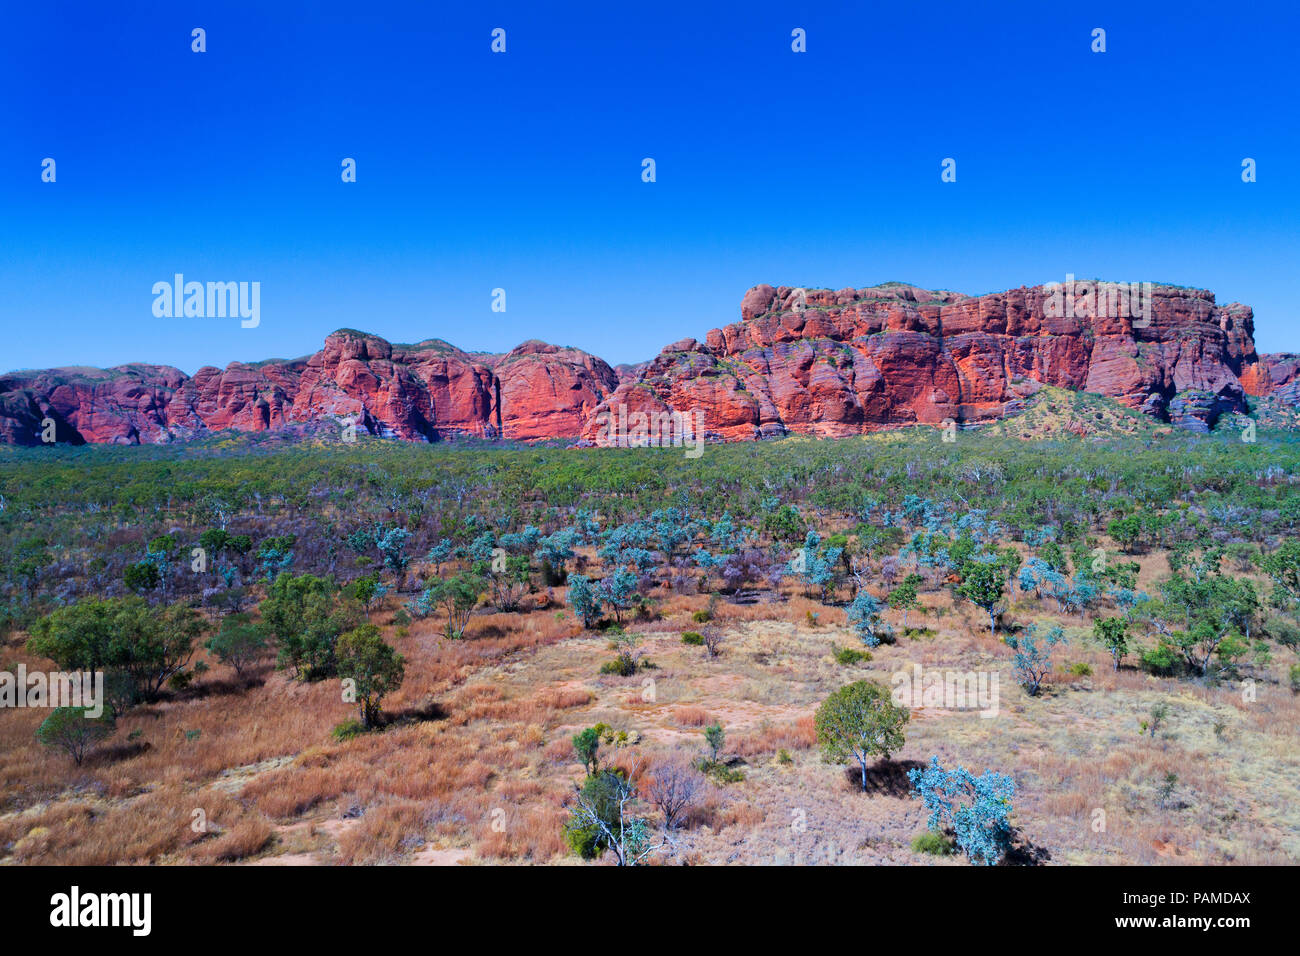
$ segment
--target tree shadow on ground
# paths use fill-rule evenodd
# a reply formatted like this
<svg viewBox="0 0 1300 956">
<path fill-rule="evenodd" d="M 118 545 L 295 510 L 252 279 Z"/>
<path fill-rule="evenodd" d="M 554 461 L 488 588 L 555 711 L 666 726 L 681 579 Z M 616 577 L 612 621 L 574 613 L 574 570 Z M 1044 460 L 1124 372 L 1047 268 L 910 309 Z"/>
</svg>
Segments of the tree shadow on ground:
<svg viewBox="0 0 1300 956">
<path fill-rule="evenodd" d="M 198 700 L 206 698 L 215 698 L 241 695 L 254 688 L 265 684 L 273 668 L 269 665 L 252 669 L 246 669 L 242 676 L 232 676 L 228 678 L 210 678 L 191 685 L 183 690 L 171 692 L 170 698 L 179 701 Z"/>
<path fill-rule="evenodd" d="M 1003 865 L 1012 866 L 1042 866 L 1052 859 L 1050 851 L 1046 848 L 1035 844 L 1022 834 L 1017 832 L 1012 839 L 1012 845 L 1003 859 Z"/>
<path fill-rule="evenodd" d="M 125 743 L 108 744 L 97 748 L 83 759 L 83 768 L 105 767 L 137 757 L 152 749 L 150 742 L 137 740 Z"/>
<path fill-rule="evenodd" d="M 845 767 L 843 776 L 853 789 L 864 793 L 869 796 L 886 796 L 902 798 L 910 794 L 912 786 L 907 774 L 911 769 L 924 770 L 926 764 L 913 760 L 884 760 L 868 766 L 866 774 L 866 786 L 864 790 L 860 766 L 854 763 Z"/>
<path fill-rule="evenodd" d="M 435 701 L 428 701 L 417 705 L 390 712 L 385 711 L 380 718 L 379 725 L 383 730 L 393 727 L 444 719 L 449 715 L 441 704 Z"/>
</svg>

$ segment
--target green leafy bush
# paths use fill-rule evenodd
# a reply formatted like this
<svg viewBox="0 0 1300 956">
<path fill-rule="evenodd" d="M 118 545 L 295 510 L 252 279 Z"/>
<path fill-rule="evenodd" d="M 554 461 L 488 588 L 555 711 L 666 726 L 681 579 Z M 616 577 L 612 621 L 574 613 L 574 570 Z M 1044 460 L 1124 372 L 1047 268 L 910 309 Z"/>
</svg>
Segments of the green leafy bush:
<svg viewBox="0 0 1300 956">
<path fill-rule="evenodd" d="M 600 674 L 615 675 L 625 677 L 632 676 L 637 670 L 637 663 L 626 656 L 621 655 L 602 664 L 600 668 Z"/>
<path fill-rule="evenodd" d="M 915 852 L 925 854 L 940 856 L 952 855 L 955 851 L 955 846 L 952 840 L 940 832 L 933 830 L 928 830 L 913 838 L 911 842 L 911 849 Z"/>
<path fill-rule="evenodd" d="M 846 666 L 850 666 L 870 661 L 874 658 L 869 651 L 862 651 L 848 647 L 842 648 L 834 647 L 832 653 L 835 660 L 840 664 Z"/>
<path fill-rule="evenodd" d="M 335 726 L 330 733 L 334 741 L 343 742 L 368 732 L 365 726 L 358 718 L 348 718 Z"/>
<path fill-rule="evenodd" d="M 38 727 L 35 735 L 40 744 L 51 749 L 61 749 L 79 765 L 95 745 L 112 734 L 116 728 L 111 712 L 106 712 L 97 717 L 91 717 L 89 707 L 60 707 L 53 710 Z"/>
<path fill-rule="evenodd" d="M 1144 650 L 1140 657 L 1141 666 L 1147 672 L 1157 676 L 1171 676 L 1179 665 L 1179 658 L 1175 650 L 1167 644 L 1159 643 L 1155 647 Z"/>
</svg>

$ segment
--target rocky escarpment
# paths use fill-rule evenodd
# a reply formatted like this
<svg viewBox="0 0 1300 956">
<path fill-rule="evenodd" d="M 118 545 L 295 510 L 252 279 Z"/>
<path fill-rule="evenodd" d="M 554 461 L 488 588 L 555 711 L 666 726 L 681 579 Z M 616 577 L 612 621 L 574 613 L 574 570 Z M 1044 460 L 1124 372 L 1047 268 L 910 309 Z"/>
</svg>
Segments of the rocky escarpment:
<svg viewBox="0 0 1300 956">
<path fill-rule="evenodd" d="M 1008 414 L 1041 384 L 1100 393 L 1159 418 L 1204 431 L 1225 411 L 1245 410 L 1246 382 L 1256 394 L 1273 389 L 1269 366 L 1255 353 L 1252 310 L 1238 303 L 1220 307 L 1209 291 L 1156 285 L 1122 298 L 1114 285 L 1077 283 L 1073 288 L 1031 287 L 975 297 L 893 283 L 866 289 L 809 290 L 761 285 L 747 291 L 741 305 L 741 321 L 709 332 L 703 343 L 690 338 L 670 345 L 632 380 L 619 386 L 584 430 L 585 440 L 607 442 L 606 413 L 624 409 L 656 416 L 671 412 L 700 414 L 710 435 L 727 441 L 795 433 L 848 436 L 894 425 L 984 421 Z"/>
<path fill-rule="evenodd" d="M 166 366 L 132 365 L 109 369 L 63 368 L 0 375 L 0 440 L 18 444 L 40 444 L 44 423 L 52 422 L 58 442 L 152 443 L 191 439 L 224 429 L 254 431 L 352 421 L 362 430 L 385 437 L 431 441 L 464 435 L 529 439 L 576 437 L 594 408 L 618 385 L 618 376 L 604 361 L 578 350 L 531 341 L 504 355 L 465 352 L 438 339 L 402 346 L 352 329 L 330 334 L 320 351 L 302 359 L 229 364 L 224 370 L 206 366 L 191 376 Z"/>
<path fill-rule="evenodd" d="M 1243 385 L 1249 394 L 1257 396 L 1271 395 L 1284 403 L 1294 406 L 1300 405 L 1300 356 L 1292 353 L 1261 354 L 1259 364 L 1250 377 L 1243 376 Z"/>
<path fill-rule="evenodd" d="M 1224 413 L 1246 410 L 1246 396 L 1272 396 L 1300 406 L 1300 356 L 1256 354 L 1252 309 L 1236 303 L 1220 306 L 1209 291 L 1148 283 L 1139 290 L 1100 283 L 1028 287 L 978 297 L 891 283 L 865 289 L 811 290 L 760 285 L 744 294 L 739 322 L 670 345 L 650 362 L 613 368 L 589 353 L 530 340 L 506 354 L 467 353 L 437 338 L 406 346 L 346 328 L 330 335 L 319 352 L 302 358 L 202 368 L 192 376 L 167 366 L 131 365 L 110 369 L 62 368 L 0 375 L 0 441 L 37 445 L 51 422 L 59 442 L 151 443 L 197 438 L 220 430 L 334 430 L 343 419 L 374 435 L 429 442 L 464 435 L 525 440 L 576 439 L 603 444 L 636 413 L 675 413 L 716 439 L 742 440 L 798 433 L 840 437 L 900 425 L 987 421 L 1013 412 L 1041 385 L 1100 393 L 1160 420 L 1204 432 Z"/>
</svg>

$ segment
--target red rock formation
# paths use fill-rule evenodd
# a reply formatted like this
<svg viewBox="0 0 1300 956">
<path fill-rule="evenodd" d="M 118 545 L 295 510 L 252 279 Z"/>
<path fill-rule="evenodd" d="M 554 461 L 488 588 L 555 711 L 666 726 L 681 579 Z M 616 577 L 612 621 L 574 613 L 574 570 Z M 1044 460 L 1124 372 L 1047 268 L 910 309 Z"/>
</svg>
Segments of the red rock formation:
<svg viewBox="0 0 1300 956">
<path fill-rule="evenodd" d="M 1257 363 L 1245 367 L 1241 376 L 1242 385 L 1248 394 L 1255 396 L 1265 396 L 1276 392 L 1290 385 L 1300 377 L 1300 356 L 1292 353 L 1261 354 Z"/>
<path fill-rule="evenodd" d="M 54 419 L 58 441 L 138 443 L 190 439 L 223 429 L 258 431 L 355 421 L 359 430 L 386 437 L 430 441 L 464 435 L 528 439 L 577 437 L 590 412 L 618 385 L 618 377 L 605 362 L 579 350 L 530 341 L 505 355 L 467 353 L 438 339 L 402 346 L 352 329 L 331 333 L 320 352 L 302 359 L 202 368 L 191 378 L 175 368 L 135 365 L 106 370 L 76 368 L 14 373 L 0 377 L 0 441 L 39 445 L 43 421 Z"/>
<path fill-rule="evenodd" d="M 193 436 L 208 430 L 235 429 L 245 431 L 262 431 L 286 425 L 306 360 L 301 359 L 290 362 L 273 361 L 254 364 L 232 363 L 223 371 L 210 366 L 199 369 L 179 390 L 168 409 L 168 420 L 174 433 Z"/>
<path fill-rule="evenodd" d="M 534 340 L 523 344 L 496 360 L 492 366 L 500 385 L 500 415 L 503 438 L 525 440 L 577 436 L 598 405 L 619 385 L 619 377 L 604 361 L 579 350 L 559 347 Z"/>
<path fill-rule="evenodd" d="M 1257 364 L 1248 367 L 1243 371 L 1242 384 L 1248 393 L 1255 396 L 1270 395 L 1289 405 L 1300 405 L 1300 356 L 1292 353 L 1262 354 Z"/>
<path fill-rule="evenodd" d="M 1180 403 L 1180 415 L 1193 417 L 1244 408 L 1241 375 L 1254 383 L 1262 377 L 1253 341 L 1253 315 L 1246 305 L 1217 306 L 1210 291 L 1152 285 L 1149 300 L 1120 298 L 1117 285 L 1076 283 L 1072 296 L 1062 289 L 1034 287 L 975 297 L 892 284 L 867 289 L 807 290 L 761 285 L 747 291 L 741 303 L 742 322 L 711 331 L 703 345 L 690 340 L 669 346 L 631 382 L 622 383 L 584 430 L 584 439 L 600 442 L 606 413 L 625 405 L 629 411 L 701 413 L 710 435 L 731 441 L 797 432 L 840 437 L 898 424 L 981 421 L 1007 414 L 1040 383 L 1101 393 L 1160 417 L 1168 417 L 1171 400 L 1181 393 L 1214 398 Z"/>
<path fill-rule="evenodd" d="M 168 440 L 167 410 L 176 393 L 187 380 L 180 370 L 166 366 L 128 365 L 105 370 L 79 367 L 13 373 L 0 377 L 0 408 L 5 416 L 0 428 L 3 439 L 19 444 L 40 444 L 44 421 L 53 421 L 57 441 L 77 443 L 92 442 L 135 444 Z"/>
<path fill-rule="evenodd" d="M 398 346 L 376 336 L 345 329 L 331 334 L 320 351 L 305 358 L 202 368 L 192 378 L 170 367 L 132 365 L 106 370 L 70 368 L 0 375 L 0 441 L 39 444 L 43 422 L 53 420 L 59 441 L 141 443 L 193 438 L 221 430 L 314 430 L 350 419 L 374 435 L 430 441 L 466 435 L 526 440 L 573 438 L 603 442 L 610 412 L 680 413 L 718 439 L 739 440 L 796 432 L 840 437 L 896 425 L 986 421 L 1014 410 L 1041 384 L 1099 392 L 1159 418 L 1202 430 L 1223 412 L 1244 409 L 1244 395 L 1273 395 L 1300 404 L 1300 357 L 1256 355 L 1251 308 L 1235 303 L 1219 307 L 1209 291 L 1154 285 L 1146 302 L 1120 298 L 1114 285 L 1077 283 L 1071 296 L 1051 287 L 1031 287 L 976 297 L 891 283 L 869 289 L 813 290 L 757 285 L 742 298 L 740 322 L 673 344 L 647 364 L 614 368 L 588 353 L 530 340 L 507 354 L 467 353 L 439 339 Z"/>
</svg>

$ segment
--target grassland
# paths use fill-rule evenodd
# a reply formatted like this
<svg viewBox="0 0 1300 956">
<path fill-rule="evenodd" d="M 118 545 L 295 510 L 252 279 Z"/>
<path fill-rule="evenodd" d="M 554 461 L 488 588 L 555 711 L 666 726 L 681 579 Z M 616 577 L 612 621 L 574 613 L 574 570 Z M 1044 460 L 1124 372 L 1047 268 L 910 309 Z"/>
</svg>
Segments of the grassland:
<svg viewBox="0 0 1300 956">
<path fill-rule="evenodd" d="M 567 847 L 563 828 L 584 773 L 570 739 L 586 726 L 607 725 L 603 759 L 639 779 L 664 758 L 704 755 L 703 727 L 722 724 L 731 783 L 711 778 L 658 862 L 965 864 L 911 849 L 927 818 L 905 775 L 930 759 L 1009 774 L 1016 782 L 1014 861 L 1059 864 L 1293 863 L 1300 859 L 1300 699 L 1291 688 L 1290 612 L 1261 600 L 1247 650 L 1209 676 L 1140 666 L 1159 634 L 1135 617 L 1135 650 L 1118 670 L 1093 635 L 1093 620 L 1116 612 L 1106 598 L 1072 612 L 1011 583 L 996 633 L 944 572 L 926 578 L 914 610 L 882 612 L 894 640 L 870 649 L 870 661 L 838 664 L 836 649 L 863 646 L 845 611 L 857 587 L 885 596 L 888 560 L 907 562 L 906 535 L 877 520 L 909 495 L 998 518 L 997 545 L 1027 560 L 1044 550 L 1036 532 L 1050 525 L 1076 571 L 1097 547 L 1135 568 L 1132 591 L 1156 595 L 1189 554 L 1217 553 L 1225 575 L 1271 592 L 1265 559 L 1291 537 L 1300 518 L 1300 456 L 1289 432 L 1263 430 L 1252 445 L 1229 433 L 1197 438 L 1135 424 L 1082 437 L 1044 405 L 1038 418 L 941 442 L 938 432 L 893 432 L 860 439 L 711 446 L 698 462 L 660 451 L 397 445 L 256 447 L 234 441 L 187 449 L 99 449 L 0 453 L 5 614 L 0 670 L 54 668 L 26 646 L 36 622 L 59 607 L 94 596 L 125 595 L 122 573 L 160 533 L 187 544 L 218 523 L 254 537 L 295 534 L 294 573 L 328 574 L 345 583 L 379 566 L 340 544 L 351 530 L 382 522 L 412 531 L 405 592 L 394 577 L 366 616 L 407 662 L 402 685 L 383 700 L 384 727 L 340 741 L 330 731 L 356 713 L 333 679 L 299 681 L 268 652 L 241 676 L 199 646 L 186 681 L 120 714 L 113 735 L 79 764 L 37 743 L 41 709 L 0 710 L 0 863 L 582 863 Z M 664 554 L 621 623 L 587 628 L 534 563 L 519 611 L 503 613 L 484 591 L 460 640 L 449 639 L 437 614 L 411 619 L 405 610 L 419 587 L 469 565 L 468 557 L 439 565 L 421 558 L 436 541 L 470 542 L 484 528 L 557 530 L 587 508 L 605 531 L 671 505 L 715 522 L 725 513 L 751 526 L 775 563 L 811 529 L 842 543 L 861 579 L 840 572 L 824 598 L 792 575 L 742 595 L 694 567 L 674 576 Z M 865 678 L 886 684 L 912 667 L 998 675 L 999 712 L 914 707 L 902 751 L 873 764 L 865 793 L 854 770 L 822 759 L 813 724 L 817 706 L 840 685 Z M 1038 697 L 1017 687 L 1006 633 L 1060 624 L 1067 638 Z M 193 601 L 216 626 L 218 579 L 177 572 L 168 600 Z M 621 630 L 638 640 L 643 664 L 631 677 L 600 673 Z M 1155 516 L 1141 541 L 1118 543 L 1106 530 L 1124 515 Z M 249 562 L 236 575 L 255 620 L 268 584 Z M 570 572 L 610 573 L 596 540 L 578 548 Z M 707 623 L 724 637 L 718 657 L 681 639 Z M 770 519 L 787 509 L 798 518 L 792 529 Z M 1168 715 L 1153 733 L 1150 714 L 1164 705 Z"/>
</svg>

